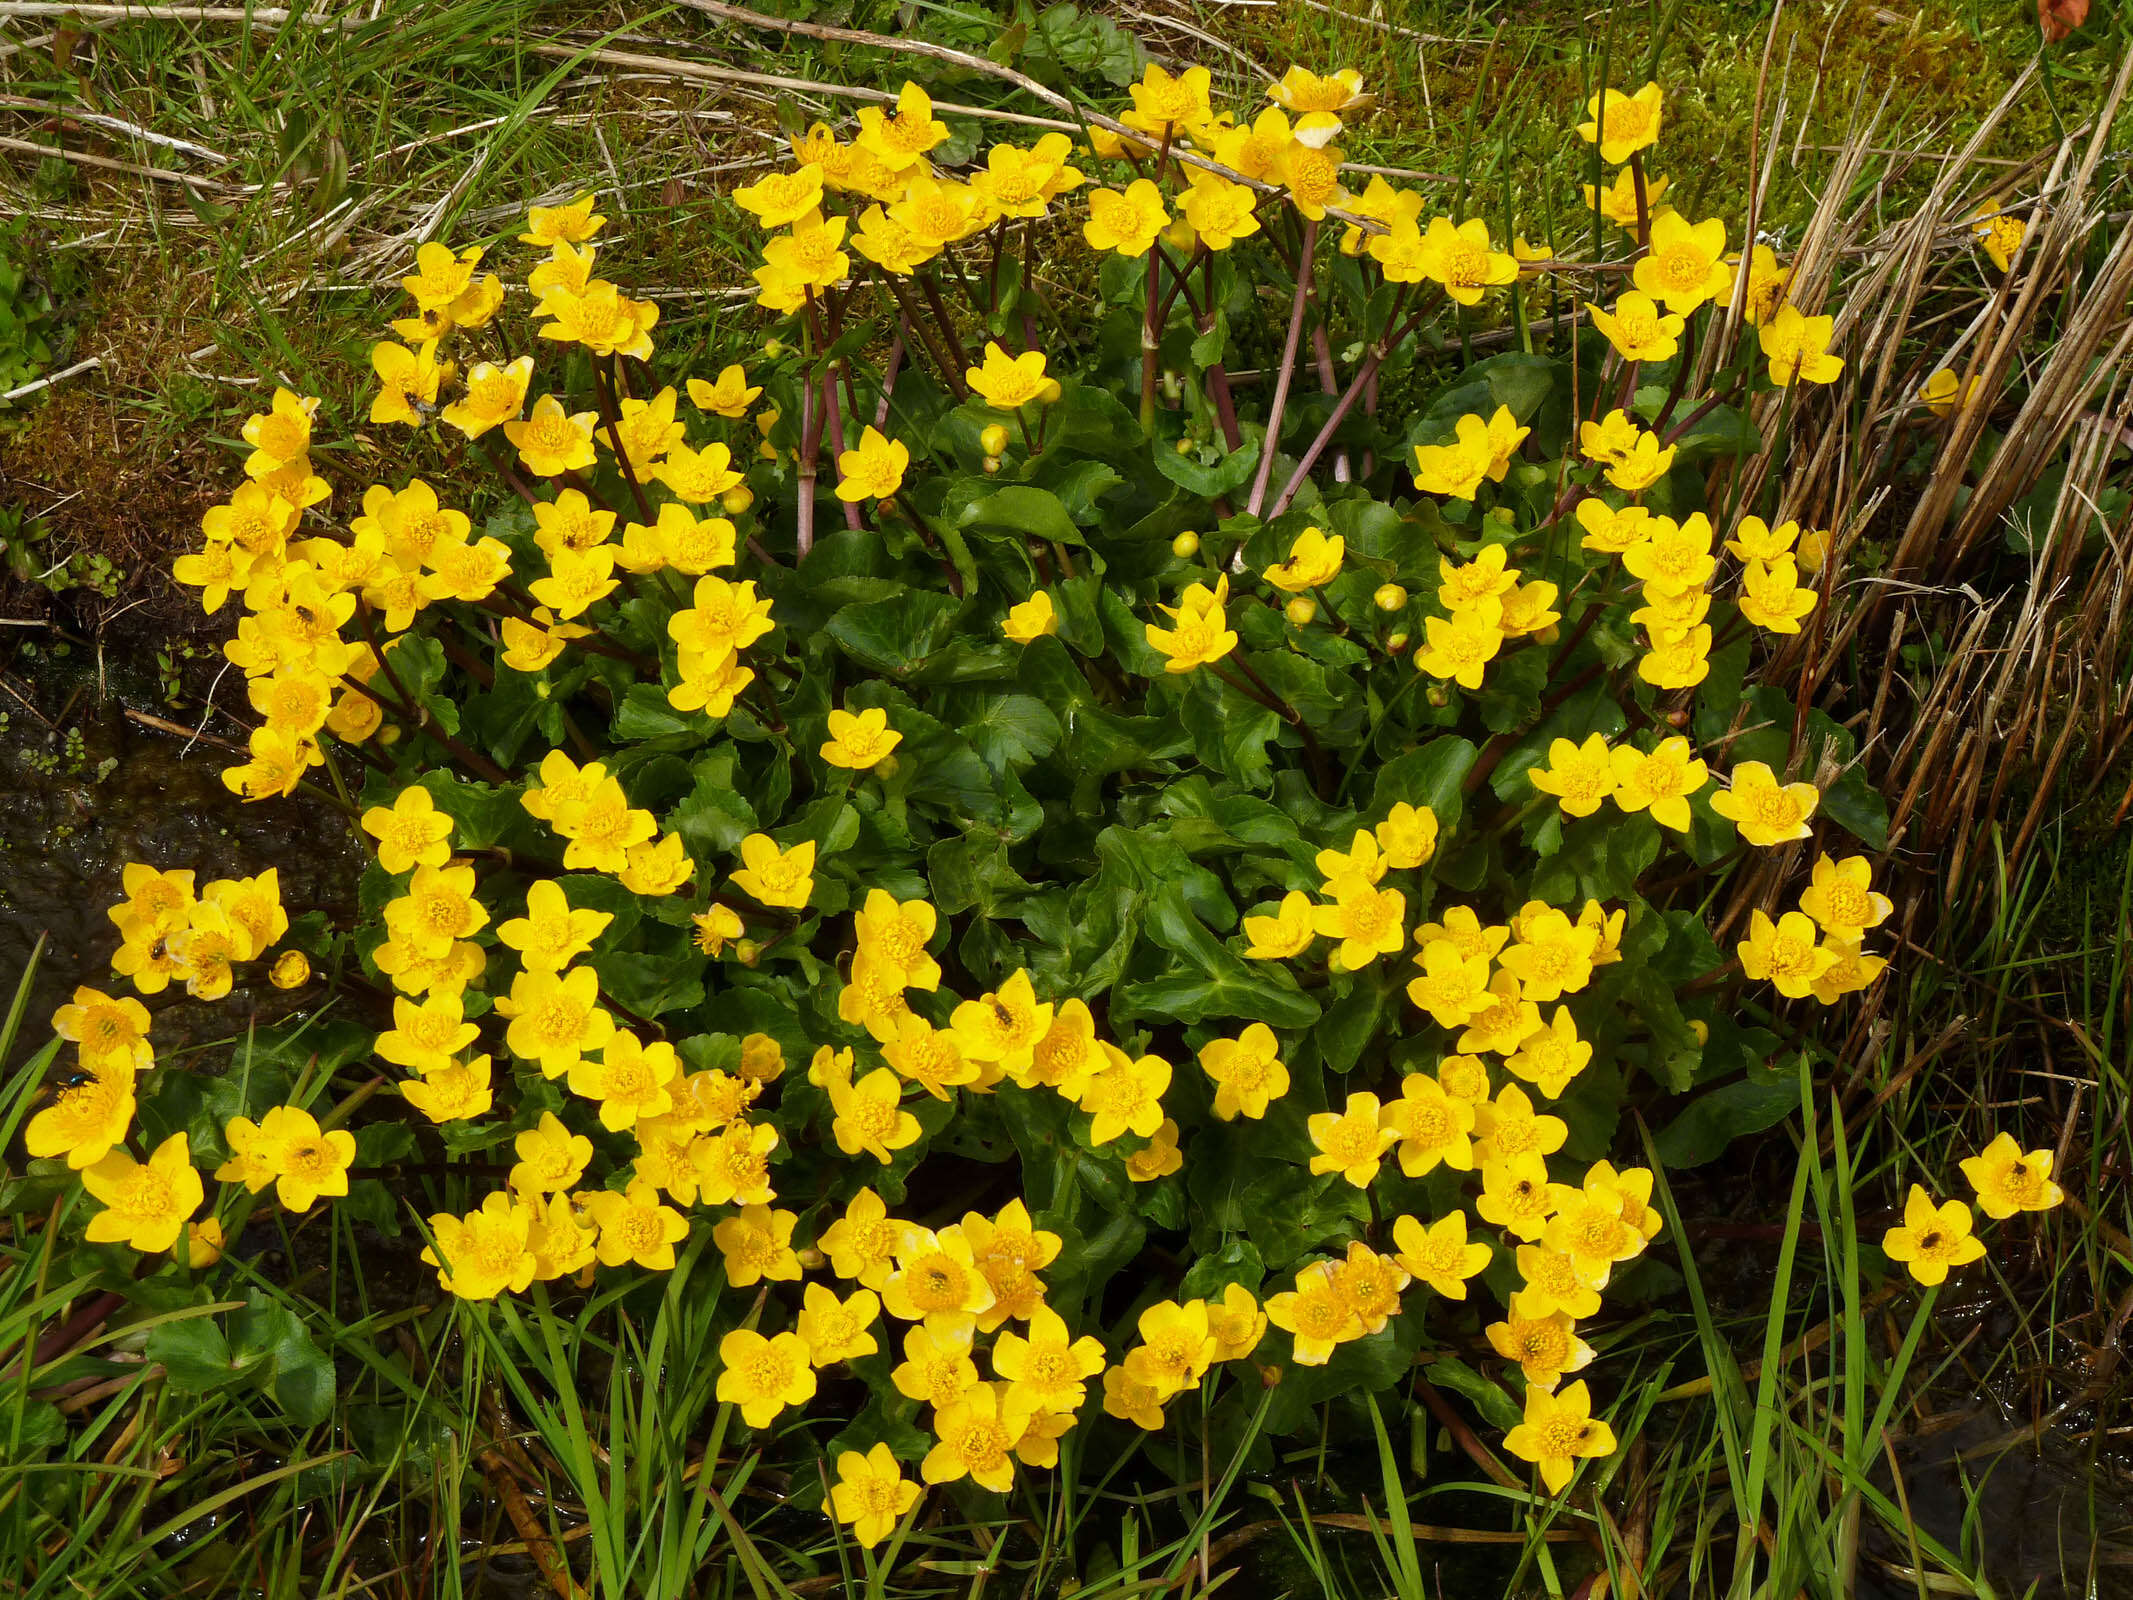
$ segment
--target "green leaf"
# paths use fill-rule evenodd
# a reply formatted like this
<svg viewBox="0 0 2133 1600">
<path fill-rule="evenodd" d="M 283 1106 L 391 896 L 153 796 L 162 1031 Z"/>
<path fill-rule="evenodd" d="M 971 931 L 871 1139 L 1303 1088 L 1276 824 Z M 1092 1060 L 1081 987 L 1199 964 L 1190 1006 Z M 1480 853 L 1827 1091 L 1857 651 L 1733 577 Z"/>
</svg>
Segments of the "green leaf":
<svg viewBox="0 0 2133 1600">
<path fill-rule="evenodd" d="M 144 1351 L 148 1361 L 162 1365 L 172 1391 L 184 1394 L 208 1394 L 245 1376 L 233 1359 L 229 1341 L 215 1318 L 203 1315 L 163 1323 L 150 1330 Z"/>
<path fill-rule="evenodd" d="M 617 741 L 628 744 L 657 739 L 699 737 L 710 723 L 699 715 L 680 713 L 668 703 L 666 690 L 662 684 L 641 682 L 631 683 L 617 710 L 613 725 L 613 735 Z"/>
<path fill-rule="evenodd" d="M 907 679 L 921 670 L 932 655 L 952 644 L 963 605 L 948 595 L 931 591 L 916 591 L 895 599 L 846 605 L 831 618 L 824 631 L 846 654 L 863 667 Z"/>
<path fill-rule="evenodd" d="M 1084 538 L 1059 497 L 1048 490 L 1028 485 L 1011 485 L 994 491 L 964 508 L 957 522 L 965 530 L 1019 540 L 1036 539 L 1058 544 L 1081 545 Z"/>
<path fill-rule="evenodd" d="M 1698 1096 L 1657 1135 L 1655 1143 L 1659 1156 L 1668 1168 L 1687 1168 L 1717 1159 L 1734 1140 L 1774 1127 L 1800 1107 L 1800 1088 L 1796 1072 L 1762 1067 L 1743 1079 L 1722 1085 Z"/>
<path fill-rule="evenodd" d="M 1443 830 L 1451 830 L 1463 813 L 1463 781 L 1480 754 L 1471 742 L 1455 735 L 1443 735 L 1418 749 L 1406 752 L 1385 763 L 1377 775 L 1372 801 L 1373 813 L 1386 813 L 1395 802 L 1430 806 Z"/>
<path fill-rule="evenodd" d="M 1425 1372 L 1432 1383 L 1461 1394 L 1473 1402 L 1485 1422 L 1500 1432 L 1507 1432 L 1524 1420 L 1520 1406 L 1503 1388 L 1464 1362 L 1452 1357 L 1440 1356 L 1428 1363 Z"/>
<path fill-rule="evenodd" d="M 1211 500 L 1233 493 L 1249 481 L 1257 466 L 1260 453 L 1260 440 L 1247 436 L 1237 449 L 1223 453 L 1212 464 L 1201 464 L 1194 455 L 1180 454 L 1172 443 L 1160 440 L 1155 442 L 1152 453 L 1154 464 L 1162 476 L 1200 498 Z"/>
</svg>

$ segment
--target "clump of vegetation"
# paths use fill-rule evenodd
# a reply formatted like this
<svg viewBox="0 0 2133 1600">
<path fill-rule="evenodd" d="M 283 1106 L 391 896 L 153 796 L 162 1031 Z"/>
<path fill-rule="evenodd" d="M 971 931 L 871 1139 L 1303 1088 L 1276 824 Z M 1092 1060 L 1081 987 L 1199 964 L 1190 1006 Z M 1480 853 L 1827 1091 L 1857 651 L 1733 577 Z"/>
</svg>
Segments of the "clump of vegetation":
<svg viewBox="0 0 2133 1600">
<path fill-rule="evenodd" d="M 375 847 L 352 924 L 287 914 L 273 873 L 206 883 L 170 864 L 129 867 L 113 968 L 138 992 L 217 1000 L 258 971 L 312 1012 L 221 1078 L 157 1057 L 142 1001 L 85 987 L 54 1020 L 80 1071 L 24 1128 L 55 1270 L 164 1308 L 143 1350 L 187 1393 L 246 1386 L 304 1426 L 328 1416 L 337 1375 L 277 1302 L 224 1300 L 246 1230 L 339 1212 L 418 1239 L 466 1367 L 500 1388 L 597 1511 L 579 1552 L 511 1512 L 548 1581 L 630 1593 L 654 1527 L 674 1579 L 719 1541 L 758 1585 L 842 1573 L 881 1593 L 954 1521 L 1008 1543 L 1008 1509 L 1137 1460 L 1181 1505 L 1158 1548 L 1115 1552 L 1116 1581 L 1212 1579 L 1208 1542 L 1229 1489 L 1342 1407 L 1369 1428 L 1397 1506 L 1383 1550 L 1422 1592 L 1385 1407 L 1443 1422 L 1546 1549 L 1547 1521 L 1620 1500 L 1621 1445 L 1657 1402 L 1595 1360 L 1659 1286 L 1647 1249 L 1680 1220 L 1663 1175 L 1805 1110 L 1784 1271 L 1810 1195 L 1859 1276 L 1844 1118 L 1823 1169 L 1813 1032 L 1888 981 L 1888 818 L 1855 736 L 1779 670 L 1823 644 L 1861 529 L 1816 464 L 1845 419 L 1855 344 L 1823 236 L 1786 258 L 1730 220 L 1668 205 L 1663 87 L 1599 88 L 1575 126 L 1593 183 L 1576 231 L 1435 214 L 1423 192 L 1343 179 L 1343 141 L 1371 107 L 1357 74 L 1290 71 L 1258 106 L 1217 110 L 1205 71 L 1146 67 L 1121 111 L 990 148 L 963 178 L 932 160 L 953 130 L 915 83 L 844 131 L 818 123 L 737 200 L 762 231 L 757 297 L 774 335 L 686 373 L 659 349 L 659 305 L 602 276 L 595 197 L 535 208 L 514 240 L 417 251 L 366 414 L 421 465 L 405 482 L 335 486 L 311 457 L 321 399 L 283 389 L 243 426 L 245 477 L 174 570 L 213 613 L 233 600 L 252 734 L 224 781 L 248 801 L 311 789 Z M 1984 1255 L 1962 1181 L 1992 1225 L 2061 1203 L 2052 1154 L 2001 1136 L 1912 1195 L 1877 1254 L 1925 1286 L 1875 1403 L 1848 1397 L 1845 1464 L 1862 1473 L 1948 1273 Z M 1882 396 L 1973 444 L 1995 380 L 1973 359 Z M 1034 269 L 1064 219 L 1098 261 L 1096 315 L 1065 325 Z M 1974 248 L 2011 290 L 2036 242 L 2021 205 L 1977 207 Z M 625 1412 L 686 1472 L 616 1446 Z M 777 1483 L 778 1521 L 735 1511 L 756 1478 Z"/>
</svg>

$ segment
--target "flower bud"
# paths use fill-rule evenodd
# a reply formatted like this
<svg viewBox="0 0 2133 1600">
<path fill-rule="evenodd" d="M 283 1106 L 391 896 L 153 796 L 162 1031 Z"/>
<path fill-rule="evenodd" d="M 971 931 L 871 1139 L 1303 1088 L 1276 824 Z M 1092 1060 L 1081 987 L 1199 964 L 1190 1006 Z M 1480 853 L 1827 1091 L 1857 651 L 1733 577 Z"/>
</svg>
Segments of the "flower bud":
<svg viewBox="0 0 2133 1600">
<path fill-rule="evenodd" d="M 900 763 L 898 758 L 893 752 L 884 756 L 874 764 L 871 770 L 873 775 L 881 781 L 886 782 L 894 779 L 900 770 Z"/>
<path fill-rule="evenodd" d="M 187 1266 L 196 1271 L 204 1270 L 216 1264 L 222 1256 L 224 1244 L 224 1231 L 218 1218 L 210 1216 L 199 1221 L 188 1223 L 185 1240 Z"/>
<path fill-rule="evenodd" d="M 389 747 L 398 743 L 402 735 L 401 729 L 396 725 L 388 723 L 381 728 L 376 736 L 380 746 Z M 545 682 L 541 687 L 546 688 Z"/>
<path fill-rule="evenodd" d="M 1001 459 L 997 454 L 984 457 L 981 464 L 983 472 L 989 475 L 998 474 L 1002 464 Z"/>
<path fill-rule="evenodd" d="M 996 457 L 1001 456 L 1007 447 L 1009 436 L 1005 426 L 998 424 L 987 425 L 981 432 L 980 439 L 981 448 L 987 456 Z"/>
<path fill-rule="evenodd" d="M 1408 604 L 1408 593 L 1401 585 L 1388 583 L 1376 589 L 1373 598 L 1374 603 L 1379 610 L 1390 613 L 1399 611 Z"/>
<path fill-rule="evenodd" d="M 270 970 L 270 981 L 275 988 L 286 990 L 295 989 L 308 981 L 311 971 L 307 956 L 300 950 L 291 949 L 284 952 L 277 958 Z"/>
<path fill-rule="evenodd" d="M 1050 405 L 1057 402 L 1063 393 L 1061 385 L 1056 379 L 1047 379 L 1037 398 L 1040 404 Z"/>
<path fill-rule="evenodd" d="M 1190 559 L 1199 553 L 1200 539 L 1196 532 L 1186 531 L 1176 535 L 1171 544 L 1173 555 L 1180 559 Z"/>
<path fill-rule="evenodd" d="M 1410 635 L 1404 631 L 1398 631 L 1389 636 L 1386 642 L 1387 649 L 1394 654 L 1399 654 L 1408 648 L 1410 641 Z"/>
<path fill-rule="evenodd" d="M 1292 626 L 1303 627 L 1310 625 L 1316 618 L 1318 609 L 1317 602 L 1309 596 L 1297 596 L 1289 601 L 1285 609 L 1286 617 Z"/>
<path fill-rule="evenodd" d="M 750 939 L 741 939 L 734 944 L 734 958 L 746 967 L 753 968 L 759 963 L 762 948 L 758 942 Z"/>
<path fill-rule="evenodd" d="M 1175 452 L 1181 456 L 1189 456 L 1195 448 L 1193 439 L 1187 437 L 1181 437 L 1175 444 Z"/>
<path fill-rule="evenodd" d="M 1689 1019 L 1689 1028 L 1700 1046 L 1707 1045 L 1709 1041 L 1710 1030 L 1707 1023 L 1698 1019 Z"/>
<path fill-rule="evenodd" d="M 1433 684 L 1425 693 L 1426 700 L 1434 709 L 1442 709 L 1450 703 L 1450 692 L 1440 684 Z"/>
<path fill-rule="evenodd" d="M 775 360 L 781 357 L 785 352 L 785 347 L 782 340 L 774 336 L 765 339 L 762 346 L 762 353 L 766 358 Z"/>
<path fill-rule="evenodd" d="M 755 498 L 751 489 L 744 485 L 737 485 L 723 492 L 721 499 L 722 509 L 729 515 L 739 515 L 747 511 L 752 505 Z"/>
<path fill-rule="evenodd" d="M 1535 635 L 1536 642 L 1542 645 L 1552 645 L 1558 641 L 1561 631 L 1559 625 L 1551 624 Z"/>
</svg>

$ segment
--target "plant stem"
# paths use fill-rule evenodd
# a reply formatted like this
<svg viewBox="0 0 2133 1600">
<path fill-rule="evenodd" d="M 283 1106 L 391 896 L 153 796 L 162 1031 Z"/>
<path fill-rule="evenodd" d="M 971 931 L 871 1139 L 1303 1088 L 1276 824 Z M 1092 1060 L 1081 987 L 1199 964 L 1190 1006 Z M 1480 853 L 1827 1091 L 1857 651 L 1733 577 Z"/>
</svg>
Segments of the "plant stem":
<svg viewBox="0 0 2133 1600">
<path fill-rule="evenodd" d="M 1289 324 L 1261 449 L 1261 457 L 1246 508 L 1248 514 L 1259 515 L 1266 495 L 1298 349 L 1311 280 L 1311 269 L 1318 223 L 1306 219 Z"/>
</svg>

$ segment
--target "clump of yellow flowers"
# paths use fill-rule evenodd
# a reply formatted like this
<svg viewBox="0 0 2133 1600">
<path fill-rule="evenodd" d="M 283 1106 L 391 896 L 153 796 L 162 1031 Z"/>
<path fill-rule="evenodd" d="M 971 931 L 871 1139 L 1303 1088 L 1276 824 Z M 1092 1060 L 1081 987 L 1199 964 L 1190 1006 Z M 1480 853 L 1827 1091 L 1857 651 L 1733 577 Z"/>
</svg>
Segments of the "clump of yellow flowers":
<svg viewBox="0 0 2133 1600">
<path fill-rule="evenodd" d="M 909 1525 L 927 1484 L 1005 1492 L 1084 1422 L 1188 1428 L 1228 1380 L 1307 1403 L 1411 1362 L 1424 1329 L 1519 1397 L 1505 1445 L 1553 1494 L 1618 1442 L 1581 1373 L 1604 1371 L 1603 1297 L 1629 1297 L 1661 1222 L 1652 1169 L 1607 1158 L 1621 1107 L 1699 1091 L 1776 1053 L 1773 1008 L 1868 991 L 1888 964 L 1869 944 L 1896 908 L 1836 829 L 1882 844 L 1848 733 L 1755 679 L 1755 659 L 1821 624 L 1841 545 L 1776 485 L 1751 506 L 1711 493 L 1705 463 L 1817 422 L 1812 390 L 1842 373 L 1835 319 L 1794 304 L 1788 267 L 1663 202 L 1661 86 L 1596 95 L 1578 132 L 1615 175 L 1587 195 L 1627 252 L 1595 273 L 1378 177 L 1351 190 L 1340 139 L 1374 104 L 1356 73 L 1290 70 L 1255 108 L 1216 110 L 1207 71 L 1149 69 L 1117 116 L 945 162 L 952 131 L 922 86 L 791 140 L 791 159 L 731 196 L 761 236 L 755 300 L 780 326 L 756 357 L 690 376 L 659 367 L 660 306 L 597 274 L 613 238 L 591 195 L 535 207 L 515 241 L 419 247 L 366 406 L 422 472 L 336 499 L 310 452 L 336 408 L 283 390 L 242 428 L 244 480 L 175 569 L 211 612 L 242 602 L 227 650 L 257 721 L 226 783 L 247 800 L 309 789 L 372 855 L 354 928 L 310 929 L 273 964 L 277 984 L 331 961 L 389 1097 L 255 1099 L 197 1139 L 226 1193 L 210 1207 L 185 1133 L 131 1153 L 151 1020 L 139 1002 L 84 987 L 54 1020 L 83 1071 L 27 1128 L 31 1154 L 66 1157 L 100 1205 L 87 1236 L 208 1262 L 240 1205 L 299 1213 L 373 1182 L 419 1222 L 439 1287 L 465 1303 L 671 1268 L 707 1233 L 731 1300 L 716 1393 L 751 1428 L 881 1406 L 925 1437 L 839 1434 L 825 1506 L 865 1546 Z M 176 983 L 211 1001 L 290 934 L 273 876 L 216 883 L 129 866 L 113 969 L 146 997 Z M 1384 378 L 1431 360 L 1424 337 L 1505 311 L 1551 271 L 1579 297 L 1564 345 L 1480 361 L 1416 417 L 1383 415 Z M 361 1167 L 346 1119 L 384 1105 L 445 1151 L 492 1150 L 501 1184 Z M 2049 1157 L 2001 1138 L 1965 1167 L 1989 1216 L 2055 1204 Z M 1967 1210 L 1915 1199 L 1886 1250 L 1927 1282 L 1974 1253 Z M 1061 224 L 1101 259 L 1097 337 L 1063 326 L 1045 285 Z M 1733 862 L 1752 867 L 1755 902 L 1705 924 Z M 1244 403 L 1228 365 L 1246 347 L 1273 370 Z M 1288 320 L 1245 326 L 1263 288 Z"/>
</svg>

